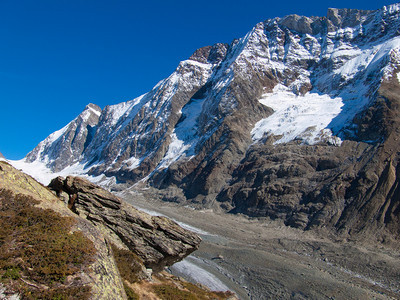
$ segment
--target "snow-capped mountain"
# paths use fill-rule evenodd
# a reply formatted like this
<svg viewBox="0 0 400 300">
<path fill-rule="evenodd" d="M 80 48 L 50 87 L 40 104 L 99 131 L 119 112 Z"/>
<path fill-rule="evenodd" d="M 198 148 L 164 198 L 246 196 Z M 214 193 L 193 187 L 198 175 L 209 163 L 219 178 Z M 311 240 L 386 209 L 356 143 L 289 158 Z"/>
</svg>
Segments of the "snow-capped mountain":
<svg viewBox="0 0 400 300">
<path fill-rule="evenodd" d="M 342 222 L 345 215 L 362 207 L 366 212 L 359 211 L 357 216 L 373 214 L 366 203 L 381 211 L 375 222 L 389 224 L 398 202 L 393 202 L 398 192 L 396 141 L 398 98 L 400 94 L 400 4 L 394 4 L 375 11 L 365 11 L 350 9 L 329 9 L 326 17 L 307 17 L 295 15 L 267 20 L 258 24 L 244 37 L 229 44 L 218 44 L 197 50 L 188 60 L 182 61 L 171 75 L 157 84 L 151 91 L 133 100 L 101 109 L 91 104 L 72 122 L 43 141 L 22 161 L 14 163 L 23 168 L 39 164 L 54 173 L 74 172 L 91 176 L 93 180 L 113 179 L 114 183 L 134 184 L 138 182 L 145 182 L 161 190 L 166 200 L 196 203 L 202 206 L 220 206 L 227 210 L 251 215 L 283 218 L 287 224 L 304 228 L 329 224 L 339 228 L 356 226 L 357 220 Z M 384 173 L 395 174 L 389 181 Z M 386 186 L 382 191 L 382 181 L 387 179 Z"/>
<path fill-rule="evenodd" d="M 53 133 L 43 141 L 32 151 L 26 156 L 26 162 L 31 163 L 38 161 L 44 163 L 46 167 L 55 172 L 60 171 L 69 166 L 80 161 L 81 156 L 92 139 L 95 127 L 98 123 L 99 117 L 101 114 L 101 108 L 93 104 L 89 104 L 81 114 L 67 125 L 61 129 Z"/>
</svg>

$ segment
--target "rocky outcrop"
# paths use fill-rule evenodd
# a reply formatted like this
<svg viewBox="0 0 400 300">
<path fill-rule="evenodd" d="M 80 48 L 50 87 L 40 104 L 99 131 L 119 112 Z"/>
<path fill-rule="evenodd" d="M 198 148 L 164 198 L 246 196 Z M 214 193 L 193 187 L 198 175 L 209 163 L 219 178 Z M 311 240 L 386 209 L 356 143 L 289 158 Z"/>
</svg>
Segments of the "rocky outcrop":
<svg viewBox="0 0 400 300">
<path fill-rule="evenodd" d="M 75 222 L 72 230 L 82 232 L 85 238 L 88 238 L 92 242 L 96 252 L 93 254 L 92 261 L 89 266 L 89 271 L 80 270 L 78 276 L 73 280 L 70 278 L 64 282 L 64 286 L 59 284 L 59 288 L 75 288 L 81 286 L 86 286 L 90 287 L 90 299 L 107 299 L 111 300 L 118 299 L 126 299 L 126 296 L 121 278 L 112 253 L 110 245 L 100 231 L 88 221 L 78 217 L 72 212 L 56 197 L 49 190 L 29 176 L 17 170 L 7 163 L 0 161 L 0 192 L 8 191 L 13 195 L 22 195 L 27 196 L 38 202 L 37 207 L 44 209 L 49 209 L 63 217 L 72 218 Z M 29 278 L 21 278 L 29 283 L 31 287 L 36 285 L 36 289 L 40 288 L 41 284 L 37 285 Z M 0 207 L 7 204 L 8 198 L 4 199 L 0 196 Z M 38 253 L 34 253 L 34 255 L 45 255 Z M 46 249 L 46 251 L 51 251 L 51 249 Z M 42 287 L 48 290 L 48 287 Z M 43 234 L 47 234 L 44 230 Z"/>
<path fill-rule="evenodd" d="M 165 266 L 169 266 L 185 257 L 197 249 L 201 241 L 200 237 L 193 233 L 180 227 L 176 223 L 165 217 L 151 216 L 138 210 L 122 201 L 117 197 L 96 185 L 82 178 L 69 176 L 65 179 L 60 177 L 55 178 L 48 186 L 57 193 L 57 195 L 65 199 L 71 209 L 82 217 L 87 219 L 97 226 L 101 227 L 111 235 L 118 239 L 128 248 L 142 258 L 146 267 L 151 268 L 156 271 L 162 270 Z"/>
</svg>

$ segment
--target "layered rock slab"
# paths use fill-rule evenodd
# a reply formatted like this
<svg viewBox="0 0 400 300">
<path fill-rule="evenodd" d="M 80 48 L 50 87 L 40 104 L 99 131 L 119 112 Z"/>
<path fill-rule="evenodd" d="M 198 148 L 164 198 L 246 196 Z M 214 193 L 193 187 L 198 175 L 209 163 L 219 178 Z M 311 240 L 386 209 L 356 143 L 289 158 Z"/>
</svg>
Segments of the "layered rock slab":
<svg viewBox="0 0 400 300">
<path fill-rule="evenodd" d="M 146 267 L 159 271 L 166 267 L 182 259 L 197 249 L 198 249 L 201 239 L 198 235 L 182 228 L 173 221 L 165 217 L 157 216 L 151 216 L 134 208 L 111 193 L 88 181 L 82 178 L 69 176 L 67 178 L 57 177 L 50 183 L 49 188 L 56 192 L 58 196 L 64 199 L 68 204 L 71 209 L 82 217 L 90 221 L 107 232 L 110 235 L 114 236 L 115 240 L 137 254 L 143 261 Z"/>
</svg>

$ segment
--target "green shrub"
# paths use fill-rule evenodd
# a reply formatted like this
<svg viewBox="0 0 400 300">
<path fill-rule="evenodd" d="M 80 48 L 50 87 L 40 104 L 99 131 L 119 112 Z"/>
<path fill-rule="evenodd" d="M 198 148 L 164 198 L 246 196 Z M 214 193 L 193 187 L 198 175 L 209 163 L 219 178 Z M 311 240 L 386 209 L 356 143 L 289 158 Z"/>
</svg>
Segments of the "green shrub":
<svg viewBox="0 0 400 300">
<path fill-rule="evenodd" d="M 187 282 L 183 282 L 179 280 L 178 286 L 173 283 L 173 281 L 169 281 L 161 279 L 162 284 L 153 286 L 153 290 L 157 296 L 164 300 L 170 300 L 174 299 L 181 300 L 194 300 L 192 299 L 201 300 L 225 300 L 234 295 L 232 292 L 228 291 L 224 292 L 220 292 L 210 291 L 203 288 L 197 285 Z"/>
<path fill-rule="evenodd" d="M 57 288 L 53 288 L 46 290 L 31 289 L 23 288 L 21 289 L 23 297 L 23 299 L 35 300 L 39 299 L 60 300 L 66 300 L 85 299 L 89 299 L 91 294 L 90 292 L 90 288 L 86 286 L 77 286 L 79 287 Z"/>
<path fill-rule="evenodd" d="M 6 269 L 2 277 L 4 278 L 8 278 L 14 280 L 16 280 L 20 278 L 21 277 L 20 273 L 20 269 L 15 267 L 11 267 L 7 269 Z"/>
<path fill-rule="evenodd" d="M 234 295 L 232 292 L 228 291 L 222 292 L 208 291 L 196 285 L 189 282 L 184 282 L 186 283 L 183 283 L 184 288 L 185 288 L 195 294 L 199 300 L 213 299 L 214 300 L 223 300 L 229 298 L 229 297 Z"/>
<path fill-rule="evenodd" d="M 129 287 L 126 283 L 123 283 L 124 287 L 128 300 L 138 300 L 140 299 L 138 295 L 135 293 L 133 289 Z"/>
<path fill-rule="evenodd" d="M 141 278 L 143 274 L 142 270 L 143 266 L 142 260 L 135 254 L 131 251 L 123 249 L 118 248 L 113 244 L 111 244 L 112 249 L 116 263 L 122 278 L 126 280 L 131 283 L 138 282 Z"/>
<path fill-rule="evenodd" d="M 160 299 L 165 300 L 198 300 L 198 298 L 191 292 L 182 290 L 175 286 L 166 284 L 162 284 L 160 285 L 154 285 L 153 289 L 156 295 L 160 297 Z"/>
</svg>

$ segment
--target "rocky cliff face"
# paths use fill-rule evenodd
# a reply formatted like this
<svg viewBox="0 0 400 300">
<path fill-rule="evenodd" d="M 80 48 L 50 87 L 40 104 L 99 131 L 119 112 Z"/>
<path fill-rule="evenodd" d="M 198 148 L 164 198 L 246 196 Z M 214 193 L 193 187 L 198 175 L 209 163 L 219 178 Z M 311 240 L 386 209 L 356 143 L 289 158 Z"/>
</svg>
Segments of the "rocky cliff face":
<svg viewBox="0 0 400 300">
<path fill-rule="evenodd" d="M 396 150 L 399 146 L 399 126 L 398 111 L 400 100 L 395 91 L 400 91 L 398 79 L 394 76 L 383 82 L 377 92 L 377 98 L 372 105 L 356 116 L 358 137 L 363 136 L 371 140 L 379 136 L 381 143 L 368 143 L 346 140 L 338 147 L 323 143 L 315 145 L 303 145 L 298 142 L 274 145 L 269 142 L 253 146 L 234 173 L 230 185 L 222 190 L 217 199 L 226 209 L 254 216 L 266 216 L 283 219 L 287 225 L 308 229 L 317 227 L 334 228 L 337 232 L 355 235 L 374 236 L 383 241 L 399 234 L 399 224 L 398 172 L 399 154 Z"/>
<path fill-rule="evenodd" d="M 103 189 L 84 179 L 70 176 L 65 179 L 58 177 L 53 180 L 49 186 L 56 194 L 65 199 L 71 209 L 82 217 L 90 221 L 107 232 L 107 236 L 114 236 L 113 240 L 127 248 L 139 256 L 143 261 L 146 267 L 153 269 L 155 271 L 160 271 L 176 262 L 181 260 L 197 249 L 201 240 L 199 236 L 191 232 L 180 227 L 176 223 L 165 217 L 155 217 L 139 211 L 130 205 L 123 202 L 117 197 Z"/>
<path fill-rule="evenodd" d="M 398 232 L 397 174 L 398 156 L 396 149 L 398 141 L 398 106 L 400 59 L 400 4 L 394 4 L 375 11 L 365 11 L 349 9 L 329 9 L 326 17 L 307 17 L 294 15 L 267 20 L 258 24 L 244 37 L 229 44 L 220 44 L 199 49 L 187 60 L 182 62 L 171 76 L 157 84 L 150 92 L 131 101 L 107 107 L 100 112 L 97 108 L 91 121 L 78 117 L 65 128 L 44 141 L 27 156 L 26 163 L 40 162 L 55 172 L 76 162 L 79 167 L 79 174 L 87 174 L 105 184 L 112 178 L 114 183 L 127 186 L 138 182 L 145 182 L 165 192 L 164 200 L 186 202 L 203 207 L 220 206 L 229 211 L 274 218 L 283 218 L 288 225 L 305 228 L 326 226 L 346 234 L 365 230 Z"/>
</svg>

